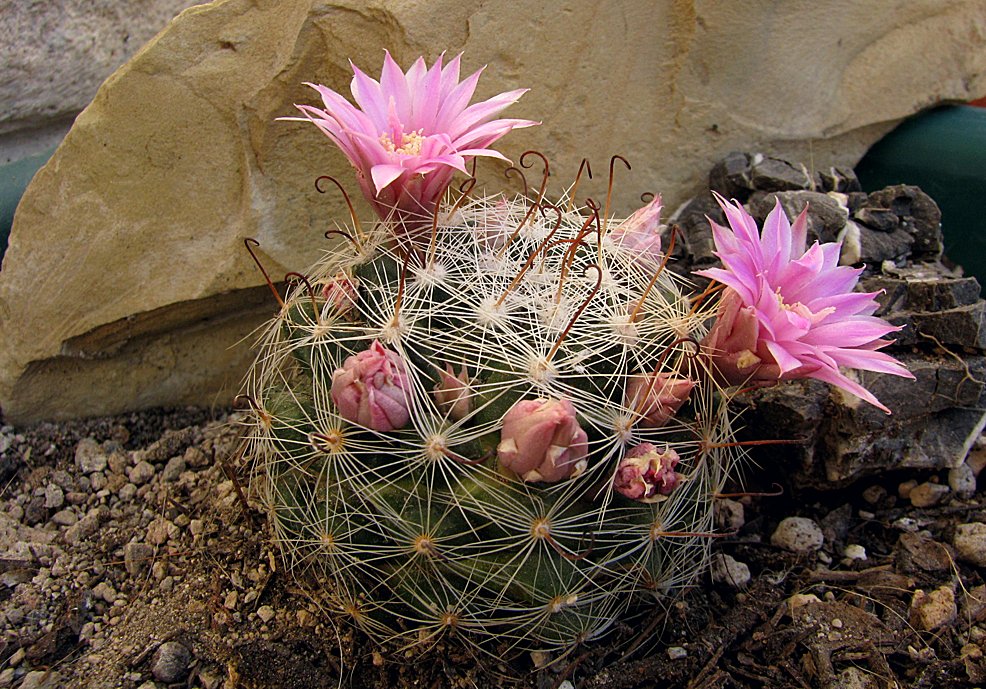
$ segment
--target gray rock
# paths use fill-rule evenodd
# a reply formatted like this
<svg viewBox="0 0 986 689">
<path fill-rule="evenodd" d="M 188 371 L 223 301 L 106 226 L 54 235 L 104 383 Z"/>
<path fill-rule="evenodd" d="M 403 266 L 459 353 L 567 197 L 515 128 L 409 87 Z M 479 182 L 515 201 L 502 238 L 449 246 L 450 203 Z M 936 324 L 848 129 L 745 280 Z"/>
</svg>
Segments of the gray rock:
<svg viewBox="0 0 986 689">
<path fill-rule="evenodd" d="M 831 167 L 826 170 L 815 171 L 814 179 L 816 188 L 824 192 L 835 192 L 848 194 L 854 192 L 861 192 L 861 186 L 857 176 L 851 168 Z"/>
<path fill-rule="evenodd" d="M 78 517 L 74 510 L 69 509 L 65 509 L 57 512 L 52 516 L 51 521 L 60 526 L 71 526 L 78 522 Z"/>
<path fill-rule="evenodd" d="M 48 511 L 45 507 L 45 498 L 42 496 L 33 496 L 24 506 L 24 522 L 30 526 L 36 525 L 47 520 L 47 515 Z"/>
<path fill-rule="evenodd" d="M 751 579 L 750 566 L 736 560 L 730 555 L 722 553 L 718 553 L 713 556 L 711 567 L 711 574 L 713 582 L 717 584 L 723 584 L 738 589 L 746 588 Z"/>
<path fill-rule="evenodd" d="M 871 229 L 862 225 L 856 224 L 855 226 L 858 230 L 858 255 L 851 262 L 865 264 L 870 267 L 879 266 L 885 261 L 903 261 L 910 256 L 914 242 L 913 236 L 904 230 L 899 228 L 889 232 L 879 231 Z"/>
<path fill-rule="evenodd" d="M 755 154 L 751 161 L 750 177 L 753 188 L 762 191 L 783 191 L 788 190 L 811 189 L 813 185 L 813 180 L 803 165 L 795 165 L 787 161 L 776 158 Z"/>
<path fill-rule="evenodd" d="M 84 438 L 77 443 L 75 454 L 75 462 L 80 471 L 87 474 L 99 471 L 103 471 L 107 465 L 107 457 L 102 447 L 93 438 Z"/>
<path fill-rule="evenodd" d="M 139 576 L 149 567 L 152 562 L 155 550 L 154 547 L 146 543 L 135 542 L 131 541 L 126 544 L 124 548 L 124 561 L 127 572 L 133 576 Z"/>
<path fill-rule="evenodd" d="M 194 445 L 187 448 L 183 456 L 186 464 L 189 467 L 197 469 L 207 466 L 211 461 L 209 456 L 200 448 Z"/>
<path fill-rule="evenodd" d="M 835 241 L 845 226 L 848 218 L 848 209 L 840 204 L 837 200 L 826 194 L 813 191 L 797 190 L 765 193 L 756 192 L 749 198 L 749 212 L 761 225 L 778 200 L 788 218 L 793 221 L 806 207 L 808 208 L 807 225 L 808 245 L 817 240 L 822 243 Z"/>
<path fill-rule="evenodd" d="M 913 237 L 913 259 L 918 260 L 936 260 L 942 255 L 943 239 L 941 229 L 941 212 L 936 203 L 918 187 L 907 185 L 894 185 L 869 194 L 869 208 L 886 209 L 901 219 L 900 227 Z"/>
<path fill-rule="evenodd" d="M 92 536 L 98 529 L 101 523 L 109 516 L 109 510 L 104 506 L 100 506 L 92 509 L 80 520 L 75 524 L 69 527 L 64 534 L 64 539 L 66 543 L 73 544 L 85 538 Z"/>
<path fill-rule="evenodd" d="M 728 199 L 736 199 L 744 203 L 754 189 L 751 178 L 750 156 L 742 152 L 731 152 L 714 165 L 709 175 L 709 188 L 719 193 Z"/>
<path fill-rule="evenodd" d="M 709 218 L 721 224 L 726 222 L 724 214 L 710 194 L 704 193 L 691 199 L 669 218 L 668 223 L 679 226 L 682 241 L 677 244 L 673 257 L 677 259 L 681 257 L 686 259 L 680 269 L 689 269 L 699 265 L 711 264 L 719 260 L 713 255 L 714 247 Z"/>
<path fill-rule="evenodd" d="M 793 552 L 802 553 L 813 552 L 821 549 L 824 542 L 824 536 L 822 530 L 813 520 L 802 517 L 788 517 L 781 521 L 771 538 L 772 544 Z"/>
<path fill-rule="evenodd" d="M 180 681 L 186 677 L 192 656 L 191 652 L 181 643 L 170 641 L 162 644 L 155 653 L 152 660 L 152 673 L 156 680 L 169 684 Z"/>
<path fill-rule="evenodd" d="M 797 487 L 830 488 L 847 484 L 860 477 L 905 468 L 948 469 L 963 464 L 986 419 L 986 388 L 979 381 L 986 380 L 986 358 L 967 354 L 960 360 L 937 354 L 895 354 L 916 377 L 916 381 L 872 374 L 858 374 L 859 380 L 893 411 L 891 417 L 845 393 L 816 381 L 795 381 L 745 394 L 736 399 L 749 405 L 744 419 L 749 429 L 756 429 L 756 440 L 775 438 L 803 440 L 800 444 L 772 446 L 752 453 L 755 460 L 787 473 Z"/>
<path fill-rule="evenodd" d="M 729 498 L 721 498 L 714 501 L 714 516 L 717 529 L 727 532 L 736 532 L 745 525 L 745 509 L 743 503 Z"/>
<path fill-rule="evenodd" d="M 890 210 L 882 208 L 863 207 L 853 214 L 853 219 L 871 229 L 883 232 L 893 232 L 899 228 L 901 221 L 899 217 Z"/>
</svg>

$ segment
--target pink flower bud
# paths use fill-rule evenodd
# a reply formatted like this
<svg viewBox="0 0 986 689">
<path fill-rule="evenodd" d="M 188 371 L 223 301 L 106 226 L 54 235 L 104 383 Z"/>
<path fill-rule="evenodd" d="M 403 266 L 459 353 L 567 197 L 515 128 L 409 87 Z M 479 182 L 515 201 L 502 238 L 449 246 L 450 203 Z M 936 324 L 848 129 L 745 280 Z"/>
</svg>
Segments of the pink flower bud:
<svg viewBox="0 0 986 689">
<path fill-rule="evenodd" d="M 332 306 L 337 314 L 341 315 L 351 310 L 355 305 L 358 297 L 356 280 L 340 270 L 334 278 L 323 286 L 321 293 L 322 298 Z"/>
<path fill-rule="evenodd" d="M 537 481 L 553 482 L 580 475 L 587 467 L 588 442 L 587 435 L 578 422 L 574 406 L 567 400 L 522 400 L 514 404 L 503 417 L 503 426 L 497 452 L 501 465 L 521 476 L 524 481 L 532 482 Z"/>
<path fill-rule="evenodd" d="M 676 451 L 667 446 L 662 453 L 651 443 L 641 443 L 630 450 L 620 463 L 615 476 L 613 486 L 616 491 L 628 498 L 648 503 L 661 501 L 672 492 L 681 480 L 681 475 L 674 471 L 680 460 Z"/>
<path fill-rule="evenodd" d="M 608 239 L 614 244 L 629 252 L 639 264 L 648 269 L 657 269 L 662 261 L 660 227 L 660 214 L 662 210 L 662 203 L 661 198 L 658 194 L 652 201 L 635 212 L 621 224 L 608 234 Z"/>
<path fill-rule="evenodd" d="M 438 408 L 450 418 L 454 420 L 460 420 L 466 417 L 472 410 L 472 400 L 470 394 L 471 390 L 468 384 L 468 375 L 465 367 L 461 368 L 459 374 L 455 375 L 452 366 L 447 364 L 446 369 L 439 371 L 440 380 L 433 390 Z"/>
<path fill-rule="evenodd" d="M 404 363 L 398 354 L 383 347 L 378 341 L 374 340 L 369 349 L 347 358 L 343 365 L 333 373 L 330 394 L 341 416 L 351 422 L 372 430 L 385 432 L 404 427 L 410 420 L 407 396 L 410 389 L 410 383 Z"/>
<path fill-rule="evenodd" d="M 728 384 L 735 385 L 750 383 L 773 383 L 781 378 L 781 370 L 760 336 L 760 326 L 755 307 L 745 305 L 741 296 L 731 288 L 727 288 L 722 294 L 715 324 L 702 342 L 702 348 L 709 356 L 720 378 Z"/>
<path fill-rule="evenodd" d="M 666 424 L 670 418 L 676 414 L 681 407 L 688 399 L 695 384 L 691 379 L 677 377 L 664 373 L 631 375 L 626 382 L 625 405 L 640 415 L 639 425 L 645 428 L 657 428 Z"/>
</svg>

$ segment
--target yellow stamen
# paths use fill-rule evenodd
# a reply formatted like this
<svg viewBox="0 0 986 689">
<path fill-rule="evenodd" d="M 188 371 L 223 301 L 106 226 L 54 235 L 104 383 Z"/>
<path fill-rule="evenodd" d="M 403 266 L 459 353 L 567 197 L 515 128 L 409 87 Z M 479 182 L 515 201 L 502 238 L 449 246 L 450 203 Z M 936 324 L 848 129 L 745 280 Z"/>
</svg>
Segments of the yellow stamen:
<svg viewBox="0 0 986 689">
<path fill-rule="evenodd" d="M 380 143 L 388 152 L 411 156 L 420 155 L 422 146 L 425 139 L 422 128 L 418 130 L 402 134 L 401 146 L 398 148 L 386 132 L 380 136 Z"/>
</svg>

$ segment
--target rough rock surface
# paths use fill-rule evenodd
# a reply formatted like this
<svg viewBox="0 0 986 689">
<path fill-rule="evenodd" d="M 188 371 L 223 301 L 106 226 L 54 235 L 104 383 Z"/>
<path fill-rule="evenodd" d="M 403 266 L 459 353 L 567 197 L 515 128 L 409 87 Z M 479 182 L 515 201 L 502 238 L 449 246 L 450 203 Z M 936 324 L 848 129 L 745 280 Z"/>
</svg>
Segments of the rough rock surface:
<svg viewBox="0 0 986 689">
<path fill-rule="evenodd" d="M 790 474 L 796 485 L 822 487 L 848 484 L 861 476 L 894 469 L 949 469 L 962 492 L 968 495 L 977 473 L 970 450 L 986 424 L 986 307 L 977 280 L 942 264 L 941 213 L 934 201 L 916 186 L 896 185 L 868 194 L 862 193 L 853 171 L 833 169 L 812 179 L 798 173 L 802 166 L 756 154 L 735 152 L 713 166 L 709 180 L 711 189 L 745 202 L 751 214 L 761 223 L 777 202 L 791 219 L 808 206 L 809 239 L 842 242 L 841 263 L 863 267 L 859 290 L 878 293 L 878 315 L 901 327 L 890 350 L 915 375 L 916 381 L 865 372 L 855 374 L 893 413 L 890 417 L 838 389 L 807 379 L 745 393 L 736 400 L 743 409 L 747 440 L 796 438 L 802 442 L 753 450 L 756 459 Z M 702 193 L 683 205 L 672 219 L 681 228 L 684 248 L 675 254 L 679 272 L 716 264 L 707 217 L 724 224 L 726 220 L 710 194 Z M 946 484 L 925 483 L 917 490 L 915 506 L 929 507 L 944 498 L 951 488 Z"/>
<path fill-rule="evenodd" d="M 228 398 L 249 358 L 241 341 L 271 310 L 257 301 L 259 277 L 241 246 L 244 236 L 259 239 L 263 261 L 274 275 L 304 269 L 318 258 L 321 233 L 344 214 L 341 198 L 314 194 L 310 181 L 321 173 L 349 180 L 346 162 L 311 126 L 273 121 L 292 112 L 291 102 L 313 102 L 304 81 L 318 81 L 344 91 L 348 81 L 347 58 L 374 72 L 386 46 L 404 63 L 421 53 L 464 52 L 467 70 L 491 63 L 480 96 L 523 85 L 534 87 L 510 116 L 543 119 L 545 126 L 511 135 L 503 149 L 514 158 L 527 147 L 545 151 L 560 181 L 574 173 L 583 155 L 598 163 L 619 152 L 633 161 L 633 178 L 617 185 L 615 211 L 628 212 L 641 191 L 658 184 L 669 206 L 703 184 L 700 174 L 724 151 L 744 146 L 805 160 L 810 142 L 817 169 L 850 165 L 901 117 L 945 99 L 967 100 L 986 92 L 986 55 L 978 47 L 986 30 L 986 14 L 977 0 L 944 4 L 917 2 L 894 8 L 875 1 L 821 6 L 804 0 L 758 9 L 728 2 L 708 5 L 632 0 L 613 10 L 584 2 L 563 13 L 502 0 L 484 3 L 287 0 L 275 3 L 228 0 L 189 9 L 102 87 L 53 158 L 32 183 L 18 211 L 0 282 L 0 395 L 7 418 L 20 421 Z M 769 159 L 756 166 L 754 180 L 801 177 L 814 171 L 781 169 Z M 506 184 L 492 164 L 479 168 L 491 186 Z M 584 190 L 597 196 L 606 182 L 598 180 Z"/>
<path fill-rule="evenodd" d="M 90 102 L 102 81 L 167 24 L 178 12 L 202 0 L 48 0 L 44 2 L 6 2 L 0 17 L 0 33 L 4 47 L 4 59 L 0 71 L 0 164 L 7 162 L 7 154 L 17 157 L 18 152 L 32 154 L 55 143 L 42 130 L 53 129 L 56 136 L 67 130 L 72 118 Z M 9 136 L 16 131 L 22 136 Z"/>
</svg>

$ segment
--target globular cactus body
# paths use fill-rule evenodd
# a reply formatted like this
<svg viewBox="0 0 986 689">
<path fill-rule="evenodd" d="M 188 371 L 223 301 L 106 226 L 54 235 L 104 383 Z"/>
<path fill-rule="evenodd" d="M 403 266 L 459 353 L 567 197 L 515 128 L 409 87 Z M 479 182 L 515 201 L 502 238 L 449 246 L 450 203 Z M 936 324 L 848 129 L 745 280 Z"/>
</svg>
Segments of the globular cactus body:
<svg viewBox="0 0 986 689">
<path fill-rule="evenodd" d="M 327 256 L 291 294 L 266 332 L 246 392 L 252 406 L 247 434 L 256 483 L 268 506 L 276 534 L 288 562 L 323 579 L 329 599 L 375 637 L 423 644 L 453 630 L 478 644 L 491 637 L 525 648 L 560 648 L 601 634 L 636 598 L 663 594 L 692 580 L 705 564 L 712 530 L 712 504 L 735 460 L 728 409 L 696 347 L 710 313 L 684 297 L 677 277 L 623 242 L 622 226 L 541 203 L 499 197 L 472 201 L 439 213 L 435 234 L 424 227 L 412 242 L 381 222 L 367 234 L 352 229 L 351 241 Z M 553 483 L 525 480 L 498 458 L 505 415 L 521 401 L 563 401 L 572 409 L 585 439 L 569 453 L 582 463 Z M 373 349 L 403 370 L 387 370 L 405 396 L 407 424 L 354 423 L 348 405 L 380 400 L 343 398 L 339 386 L 352 383 L 357 397 L 374 384 L 340 378 L 350 359 Z M 679 457 L 666 490 L 649 501 L 631 500 L 613 488 L 618 466 L 630 451 L 646 442 Z M 642 409 L 641 379 L 686 381 L 687 401 L 671 405 L 654 424 L 654 409 Z"/>
</svg>

